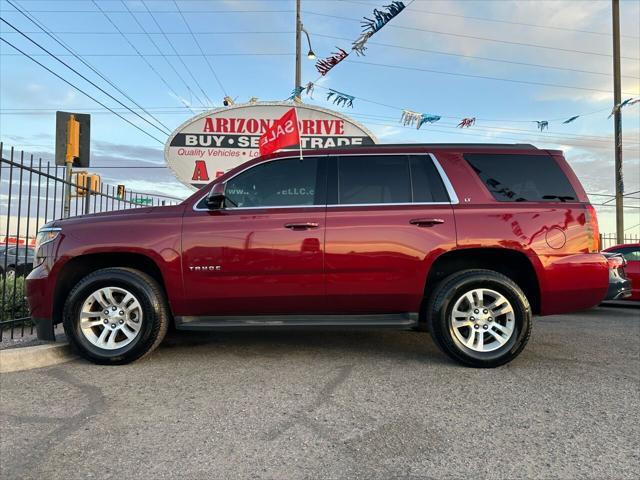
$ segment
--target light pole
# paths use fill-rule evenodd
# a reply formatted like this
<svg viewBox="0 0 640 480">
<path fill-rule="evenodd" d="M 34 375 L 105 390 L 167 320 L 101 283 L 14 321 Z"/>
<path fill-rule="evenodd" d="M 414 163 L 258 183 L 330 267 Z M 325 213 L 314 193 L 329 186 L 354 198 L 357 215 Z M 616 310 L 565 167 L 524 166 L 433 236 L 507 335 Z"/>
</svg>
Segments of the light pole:
<svg viewBox="0 0 640 480">
<path fill-rule="evenodd" d="M 623 201 L 624 189 L 622 163 L 622 115 L 620 106 L 621 100 L 620 54 L 620 33 L 619 10 L 619 0 L 612 0 L 612 22 L 613 44 L 613 65 L 614 87 L 614 127 L 615 177 L 616 222 L 616 239 L 618 244 L 624 243 L 624 212 Z"/>
<path fill-rule="evenodd" d="M 297 90 L 301 83 L 301 33 L 304 32 L 307 39 L 309 50 L 307 57 L 312 60 L 316 58 L 316 56 L 312 49 L 309 35 L 302 23 L 300 13 L 300 6 L 301 0 L 296 0 L 296 54 L 295 77 L 294 92 L 296 92 L 294 99 L 296 103 L 302 102 L 300 96 Z"/>
</svg>

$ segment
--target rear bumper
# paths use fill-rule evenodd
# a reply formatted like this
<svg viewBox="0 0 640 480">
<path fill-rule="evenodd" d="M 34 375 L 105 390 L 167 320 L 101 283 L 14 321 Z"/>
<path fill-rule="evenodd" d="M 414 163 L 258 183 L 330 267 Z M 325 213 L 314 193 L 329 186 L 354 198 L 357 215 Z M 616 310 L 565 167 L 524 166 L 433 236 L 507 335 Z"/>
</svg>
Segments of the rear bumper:
<svg viewBox="0 0 640 480">
<path fill-rule="evenodd" d="M 631 281 L 628 279 L 620 277 L 616 277 L 610 281 L 608 290 L 606 295 L 603 301 L 616 300 L 620 300 L 625 299 L 631 297 L 632 292 L 631 285 Z"/>
<path fill-rule="evenodd" d="M 592 308 L 600 303 L 605 297 L 609 288 L 609 266 L 605 257 L 599 253 L 552 256 L 541 257 L 543 264 L 543 282 L 541 282 L 541 315 L 548 315 L 566 313 Z"/>
</svg>

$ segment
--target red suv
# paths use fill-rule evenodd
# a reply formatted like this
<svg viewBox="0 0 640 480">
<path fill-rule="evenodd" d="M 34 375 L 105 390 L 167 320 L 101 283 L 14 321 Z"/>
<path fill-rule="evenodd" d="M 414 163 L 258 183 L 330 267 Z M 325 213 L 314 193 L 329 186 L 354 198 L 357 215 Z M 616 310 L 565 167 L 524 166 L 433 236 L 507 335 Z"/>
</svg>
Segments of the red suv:
<svg viewBox="0 0 640 480">
<path fill-rule="evenodd" d="M 54 221 L 39 231 L 36 264 L 27 281 L 28 301 L 41 338 L 53 337 L 53 324 L 61 322 L 72 345 L 85 357 L 97 363 L 127 363 L 147 354 L 161 342 L 171 321 L 177 329 L 196 330 L 247 327 L 389 327 L 428 330 L 439 347 L 455 360 L 476 367 L 494 367 L 510 361 L 522 351 L 531 334 L 531 314 L 548 315 L 589 308 L 601 302 L 608 288 L 608 263 L 599 252 L 597 219 L 585 193 L 560 151 L 541 150 L 529 145 L 429 145 L 413 144 L 305 151 L 303 159 L 290 152 L 254 159 L 230 171 L 177 206 L 133 209 Z"/>
</svg>

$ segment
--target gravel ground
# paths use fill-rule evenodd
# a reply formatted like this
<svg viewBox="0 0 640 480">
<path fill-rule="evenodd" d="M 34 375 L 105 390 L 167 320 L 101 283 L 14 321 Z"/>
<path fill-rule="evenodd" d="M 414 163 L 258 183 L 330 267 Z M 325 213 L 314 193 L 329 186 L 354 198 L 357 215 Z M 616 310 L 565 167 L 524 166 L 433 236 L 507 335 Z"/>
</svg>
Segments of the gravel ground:
<svg viewBox="0 0 640 480">
<path fill-rule="evenodd" d="M 450 478 L 515 479 L 616 479 L 635 478 L 640 468 L 640 310 L 599 308 L 580 314 L 537 318 L 531 342 L 519 358 L 507 366 L 492 370 L 474 370 L 453 364 L 438 351 L 427 333 L 381 330 L 258 332 L 173 334 L 156 353 L 139 363 L 118 367 L 95 366 L 81 360 L 50 368 L 0 375 L 0 477 L 13 479 L 158 478 L 212 479 L 338 479 Z"/>
</svg>

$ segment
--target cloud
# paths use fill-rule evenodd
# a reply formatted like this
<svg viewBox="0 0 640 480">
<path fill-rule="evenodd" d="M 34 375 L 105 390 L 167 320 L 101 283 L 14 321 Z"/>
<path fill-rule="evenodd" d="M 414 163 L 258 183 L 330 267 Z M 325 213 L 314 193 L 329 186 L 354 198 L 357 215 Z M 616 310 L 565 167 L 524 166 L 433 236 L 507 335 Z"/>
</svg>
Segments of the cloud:
<svg viewBox="0 0 640 480">
<path fill-rule="evenodd" d="M 558 29 L 547 29 L 507 23 L 499 23 L 458 17 L 453 15 L 494 19 L 588 31 L 605 32 L 611 31 L 609 2 L 584 2 L 573 0 L 557 0 L 551 3 L 498 1 L 492 2 L 464 2 L 449 0 L 413 3 L 374 40 L 385 43 L 445 51 L 456 54 L 478 56 L 604 73 L 600 75 L 523 66 L 465 58 L 454 60 L 462 68 L 452 69 L 460 72 L 583 87 L 603 91 L 594 91 L 556 87 L 547 87 L 535 89 L 534 100 L 565 100 L 598 103 L 612 100 L 611 37 Z M 622 59 L 622 89 L 629 96 L 640 94 L 640 61 Z M 383 49 L 396 64 L 415 64 L 418 58 L 430 59 L 432 65 L 451 58 L 396 49 Z M 640 2 L 622 2 L 621 15 L 624 19 L 640 17 Z M 622 37 L 622 56 L 627 57 L 638 57 L 637 39 Z M 638 36 L 637 22 L 623 25 L 623 34 Z M 555 47 L 566 51 L 525 46 L 520 44 L 531 44 Z M 401 28 L 408 27 L 454 34 L 446 35 Z M 503 40 L 521 45 L 481 40 L 480 38 Z M 577 51 L 603 53 L 599 55 L 584 54 Z M 435 15 L 429 12 L 445 13 L 450 15 Z"/>
</svg>

